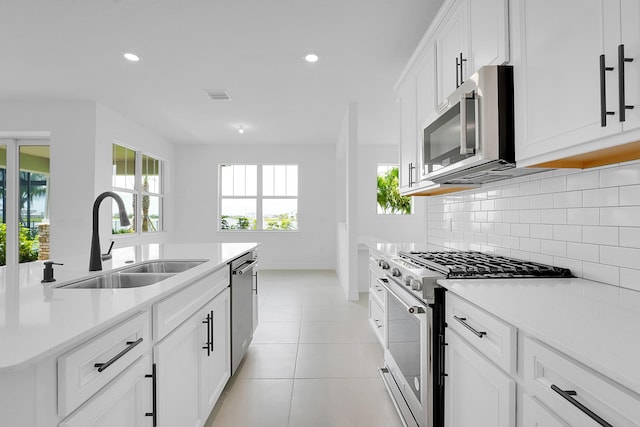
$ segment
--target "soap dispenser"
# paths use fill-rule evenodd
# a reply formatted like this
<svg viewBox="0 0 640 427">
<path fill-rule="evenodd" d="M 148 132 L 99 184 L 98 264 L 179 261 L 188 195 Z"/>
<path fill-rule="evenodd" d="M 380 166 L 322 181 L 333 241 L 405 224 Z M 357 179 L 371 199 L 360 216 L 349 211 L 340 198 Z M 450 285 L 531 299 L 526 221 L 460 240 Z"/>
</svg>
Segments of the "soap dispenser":
<svg viewBox="0 0 640 427">
<path fill-rule="evenodd" d="M 64 265 L 61 263 L 56 263 L 52 261 L 45 261 L 44 264 L 43 277 L 43 281 L 42 279 L 41 283 L 47 283 L 57 281 L 54 277 L 54 272 L 53 265 Z"/>
</svg>

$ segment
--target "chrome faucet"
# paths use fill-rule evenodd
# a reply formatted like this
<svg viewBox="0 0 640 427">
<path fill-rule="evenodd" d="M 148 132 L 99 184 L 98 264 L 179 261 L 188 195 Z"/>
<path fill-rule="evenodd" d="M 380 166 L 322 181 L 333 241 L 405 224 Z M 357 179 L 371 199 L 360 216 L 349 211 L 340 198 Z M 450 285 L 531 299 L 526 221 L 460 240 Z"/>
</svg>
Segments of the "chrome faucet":
<svg viewBox="0 0 640 427">
<path fill-rule="evenodd" d="M 89 271 L 98 271 L 102 270 L 102 257 L 99 238 L 98 221 L 99 215 L 98 215 L 101 202 L 107 197 L 112 197 L 118 204 L 120 219 L 120 224 L 123 226 L 129 226 L 130 222 L 123 201 L 119 195 L 114 192 L 108 191 L 100 194 L 96 199 L 93 206 L 93 230 L 90 255 L 90 264 Z"/>
</svg>

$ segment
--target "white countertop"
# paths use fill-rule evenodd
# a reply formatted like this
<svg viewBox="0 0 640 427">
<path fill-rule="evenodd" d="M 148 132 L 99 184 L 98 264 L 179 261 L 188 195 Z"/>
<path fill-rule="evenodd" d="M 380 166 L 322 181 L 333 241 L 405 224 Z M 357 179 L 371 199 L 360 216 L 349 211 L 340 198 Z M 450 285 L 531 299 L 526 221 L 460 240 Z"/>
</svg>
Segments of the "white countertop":
<svg viewBox="0 0 640 427">
<path fill-rule="evenodd" d="M 571 279 L 496 279 L 438 280 L 439 284 L 518 328 L 520 332 L 536 338 L 634 391 L 640 394 L 640 292 L 587 280 L 575 278 Z M 373 248 L 393 257 L 399 250 L 406 250 L 412 244 L 379 244 Z"/>
<path fill-rule="evenodd" d="M 205 275 L 223 266 L 229 261 L 257 247 L 258 243 L 216 243 L 212 244 L 149 244 L 113 249 L 113 260 L 103 262 L 103 271 L 89 273 L 88 268 L 88 255 L 79 259 L 65 262 L 63 266 L 54 266 L 56 282 L 42 285 L 43 262 L 21 264 L 15 278 L 6 268 L 0 268 L 0 371 L 24 367 L 71 346 L 149 306 Z M 144 287 L 124 289 L 58 289 L 53 287 L 79 278 L 97 275 L 109 270 L 130 265 L 130 260 L 135 263 L 157 259 L 207 259 L 205 263 L 158 283 Z"/>
</svg>

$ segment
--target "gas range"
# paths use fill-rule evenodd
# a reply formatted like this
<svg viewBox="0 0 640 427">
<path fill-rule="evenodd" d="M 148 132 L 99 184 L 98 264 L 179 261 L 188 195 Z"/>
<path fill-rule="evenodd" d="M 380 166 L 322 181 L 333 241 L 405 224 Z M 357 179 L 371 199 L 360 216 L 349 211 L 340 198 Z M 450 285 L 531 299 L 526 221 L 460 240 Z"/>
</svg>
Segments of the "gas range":
<svg viewBox="0 0 640 427">
<path fill-rule="evenodd" d="M 399 251 L 397 257 L 380 261 L 380 265 L 386 273 L 387 277 L 420 299 L 430 302 L 434 299 L 434 288 L 438 287 L 437 279 L 489 279 L 512 278 L 568 278 L 573 277 L 569 269 L 492 254 L 470 251 L 445 251 L 437 252 Z"/>
</svg>

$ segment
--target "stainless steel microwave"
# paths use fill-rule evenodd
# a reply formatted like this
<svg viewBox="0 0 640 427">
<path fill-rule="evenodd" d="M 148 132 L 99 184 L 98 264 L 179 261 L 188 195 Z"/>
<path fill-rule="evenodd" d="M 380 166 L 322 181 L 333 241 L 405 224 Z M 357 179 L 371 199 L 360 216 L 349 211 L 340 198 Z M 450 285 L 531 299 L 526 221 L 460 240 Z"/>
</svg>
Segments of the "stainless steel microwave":
<svg viewBox="0 0 640 427">
<path fill-rule="evenodd" d="M 423 138 L 421 148 L 421 181 L 430 181 L 437 184 L 480 184 L 535 172 L 535 170 L 515 170 L 514 135 L 514 119 L 513 70 L 511 66 L 483 66 L 449 96 L 439 112 L 423 126 Z"/>
</svg>

